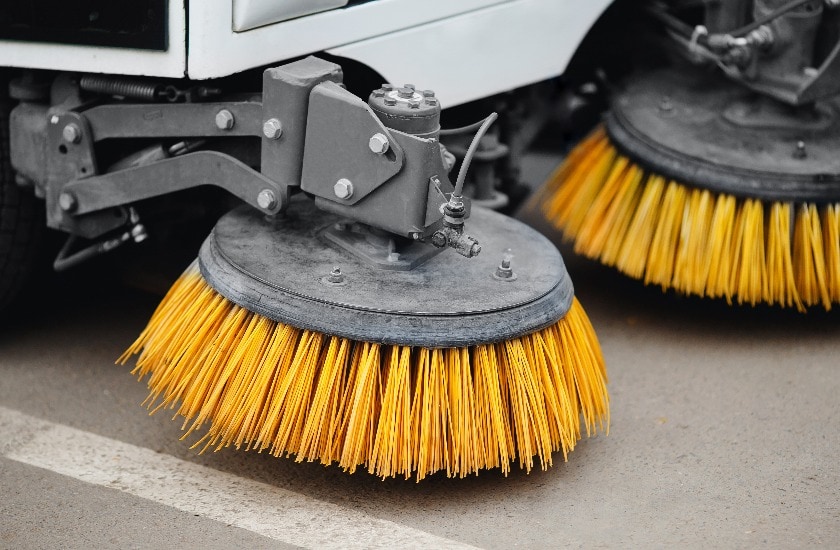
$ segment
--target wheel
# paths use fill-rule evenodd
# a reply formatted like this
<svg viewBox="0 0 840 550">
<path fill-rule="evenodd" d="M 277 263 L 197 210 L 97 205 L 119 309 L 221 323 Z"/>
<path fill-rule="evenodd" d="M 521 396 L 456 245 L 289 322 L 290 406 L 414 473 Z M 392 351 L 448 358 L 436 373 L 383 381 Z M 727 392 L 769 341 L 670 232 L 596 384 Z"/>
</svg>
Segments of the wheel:
<svg viewBox="0 0 840 550">
<path fill-rule="evenodd" d="M 6 308 L 20 291 L 32 270 L 36 261 L 45 226 L 43 204 L 34 196 L 32 192 L 17 185 L 11 165 L 9 147 L 10 139 L 9 116 L 11 103 L 0 96 L 0 310 Z"/>
</svg>

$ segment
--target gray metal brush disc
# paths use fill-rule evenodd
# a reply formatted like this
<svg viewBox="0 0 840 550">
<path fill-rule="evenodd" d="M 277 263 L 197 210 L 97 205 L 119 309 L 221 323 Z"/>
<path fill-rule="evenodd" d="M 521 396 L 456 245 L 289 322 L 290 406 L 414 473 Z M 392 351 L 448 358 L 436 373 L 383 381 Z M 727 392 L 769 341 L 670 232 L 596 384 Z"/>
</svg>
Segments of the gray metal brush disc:
<svg viewBox="0 0 840 550">
<path fill-rule="evenodd" d="M 644 168 L 685 184 L 717 192 L 774 201 L 834 202 L 840 199 L 840 120 L 837 99 L 794 109 L 758 95 L 719 75 L 692 68 L 670 68 L 634 78 L 614 99 L 605 124 L 611 139 L 619 150 Z"/>
<path fill-rule="evenodd" d="M 238 208 L 222 217 L 201 248 L 198 261 L 204 279 L 225 298 L 255 313 L 297 327 L 356 340 L 434 348 L 467 346 L 510 339 L 547 327 L 563 317 L 572 305 L 573 287 L 559 252 L 550 241 L 523 223 L 489 210 L 474 207 L 465 231 L 479 240 L 483 250 L 477 257 L 466 258 L 449 249 L 423 257 L 420 264 L 408 270 L 385 269 L 348 252 L 325 237 L 341 218 L 316 209 L 310 200 L 294 200 L 285 216 L 270 220 L 249 207 Z M 497 269 L 506 253 L 512 255 L 511 267 L 515 277 L 497 277 Z M 335 266 L 341 269 L 341 281 L 329 280 Z M 412 248 L 432 246 L 414 242 Z"/>
</svg>

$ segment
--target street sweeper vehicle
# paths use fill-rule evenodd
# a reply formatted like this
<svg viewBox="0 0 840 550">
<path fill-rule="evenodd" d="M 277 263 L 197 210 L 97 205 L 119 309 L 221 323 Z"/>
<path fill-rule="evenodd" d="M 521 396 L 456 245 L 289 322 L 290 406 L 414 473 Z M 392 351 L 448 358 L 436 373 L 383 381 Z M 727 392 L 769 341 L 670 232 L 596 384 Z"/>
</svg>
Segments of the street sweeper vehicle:
<svg viewBox="0 0 840 550">
<path fill-rule="evenodd" d="M 0 193 L 0 300 L 8 302 L 26 277 L 44 225 L 68 237 L 53 264 L 60 271 L 118 247 L 136 246 L 154 232 L 155 211 L 181 201 L 211 200 L 208 185 L 224 190 L 240 204 L 224 214 L 121 362 L 139 352 L 135 373 L 148 378 L 150 408 L 176 408 L 201 449 L 234 446 L 367 471 L 380 477 L 464 476 L 486 468 L 549 466 L 556 450 L 566 456 L 583 434 L 607 429 L 606 375 L 599 345 L 555 245 L 529 227 L 484 206 L 503 207 L 511 198 L 495 187 L 504 174 L 515 174 L 515 158 L 548 97 L 546 80 L 560 75 L 608 1 L 506 0 L 317 0 L 193 0 L 71 1 L 25 0 L 0 6 L 0 63 L 4 88 Z M 464 123 L 441 130 L 442 107 L 459 107 Z M 464 192 L 469 183 L 476 190 L 473 201 Z"/>
</svg>

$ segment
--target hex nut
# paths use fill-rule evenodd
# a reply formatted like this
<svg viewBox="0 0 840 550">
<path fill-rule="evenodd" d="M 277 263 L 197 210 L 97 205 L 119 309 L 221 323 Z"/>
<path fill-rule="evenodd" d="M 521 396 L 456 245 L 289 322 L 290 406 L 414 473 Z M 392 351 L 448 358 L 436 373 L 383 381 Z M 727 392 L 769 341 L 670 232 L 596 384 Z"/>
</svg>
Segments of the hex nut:
<svg viewBox="0 0 840 550">
<path fill-rule="evenodd" d="M 257 199 L 257 203 L 259 207 L 265 210 L 272 210 L 276 207 L 277 203 L 276 196 L 272 190 L 268 189 L 264 189 L 259 192 Z"/>
<path fill-rule="evenodd" d="M 82 133 L 80 127 L 74 123 L 70 123 L 65 126 L 62 131 L 62 136 L 65 141 L 69 143 L 79 143 L 82 138 Z"/>
<path fill-rule="evenodd" d="M 376 133 L 370 138 L 369 143 L 369 147 L 372 152 L 378 155 L 383 154 L 387 152 L 390 146 L 389 141 L 387 137 L 381 133 Z"/>
<path fill-rule="evenodd" d="M 215 123 L 217 128 L 221 130 L 229 130 L 233 128 L 235 123 L 235 117 L 228 109 L 223 109 L 216 113 L 215 118 Z"/>
<path fill-rule="evenodd" d="M 275 118 L 272 118 L 264 122 L 263 127 L 263 132 L 266 137 L 273 140 L 279 139 L 282 135 L 283 130 L 281 121 Z"/>
<path fill-rule="evenodd" d="M 342 199 L 349 199 L 353 194 L 353 185 L 351 181 L 345 178 L 340 178 L 334 185 L 334 193 L 337 198 Z"/>
</svg>

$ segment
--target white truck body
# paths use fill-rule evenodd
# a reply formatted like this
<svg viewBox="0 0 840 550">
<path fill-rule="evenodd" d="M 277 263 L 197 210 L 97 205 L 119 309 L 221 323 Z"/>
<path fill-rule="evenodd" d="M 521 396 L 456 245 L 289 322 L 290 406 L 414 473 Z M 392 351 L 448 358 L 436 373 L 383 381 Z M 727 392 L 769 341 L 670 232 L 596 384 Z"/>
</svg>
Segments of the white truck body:
<svg viewBox="0 0 840 550">
<path fill-rule="evenodd" d="M 0 40 L 0 66 L 83 72 L 182 78 L 201 80 L 226 76 L 253 68 L 323 51 L 367 64 L 389 81 L 399 83 L 411 81 L 435 90 L 443 105 L 452 106 L 562 74 L 580 42 L 611 0 L 376 0 L 346 5 L 348 0 L 170 0 L 167 13 L 167 46 L 166 51 Z"/>
</svg>

